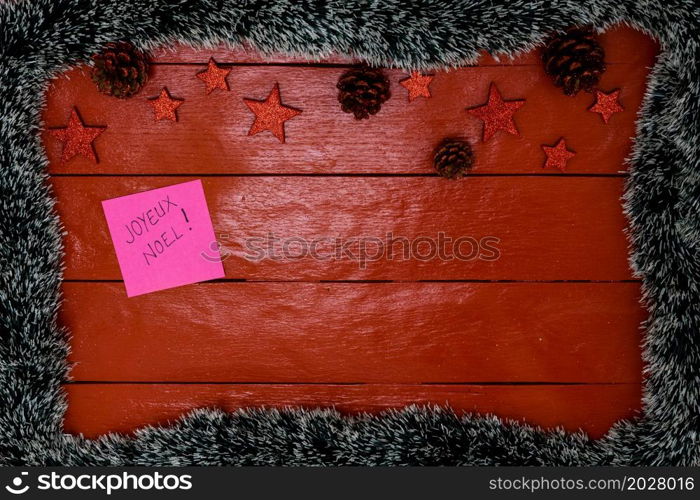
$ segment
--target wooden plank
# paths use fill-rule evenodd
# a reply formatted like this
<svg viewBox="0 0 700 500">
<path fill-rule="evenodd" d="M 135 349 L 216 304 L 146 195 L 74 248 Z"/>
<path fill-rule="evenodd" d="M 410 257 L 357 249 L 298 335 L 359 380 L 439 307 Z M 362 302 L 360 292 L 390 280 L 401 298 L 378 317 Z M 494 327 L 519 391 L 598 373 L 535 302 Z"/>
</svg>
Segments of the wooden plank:
<svg viewBox="0 0 700 500">
<path fill-rule="evenodd" d="M 72 331 L 72 379 L 87 381 L 143 381 L 367 383 L 482 382 L 641 382 L 640 324 L 646 315 L 640 305 L 639 283 L 296 283 L 207 283 L 127 299 L 121 283 L 65 283 L 61 322 Z"/>
<path fill-rule="evenodd" d="M 65 126 L 72 107 L 77 107 L 86 124 L 108 127 L 94 143 L 100 163 L 78 156 L 64 164 L 60 157 L 62 143 L 45 130 L 42 136 L 48 155 L 50 173 L 110 174 L 283 173 L 331 174 L 368 173 L 393 174 L 434 174 L 431 156 L 445 137 L 464 137 L 474 145 L 474 173 L 505 174 L 559 174 L 559 170 L 543 170 L 545 157 L 541 145 L 552 145 L 562 136 L 576 156 L 569 161 L 567 173 L 607 174 L 625 171 L 624 158 L 629 154 L 636 113 L 643 96 L 648 69 L 642 65 L 611 65 L 599 85 L 604 91 L 621 88 L 620 101 L 626 110 L 613 116 L 609 125 L 604 124 L 599 114 L 587 111 L 595 99 L 587 92 L 569 98 L 551 84 L 539 66 L 493 66 L 465 68 L 437 73 L 430 89 L 434 97 L 408 103 L 406 91 L 397 83 L 407 75 L 401 70 L 388 70 L 394 95 L 372 119 L 359 121 L 339 109 L 336 84 L 343 68 L 237 66 L 229 76 L 231 92 L 217 91 L 205 96 L 203 83 L 195 76 L 203 67 L 188 65 L 156 66 L 147 87 L 133 99 L 121 100 L 99 94 L 84 67 L 71 70 L 51 84 L 43 117 L 48 128 Z M 466 108 L 484 104 L 493 81 L 506 99 L 526 99 L 525 105 L 514 115 L 520 137 L 502 132 L 486 143 L 481 143 L 482 121 L 466 112 Z M 242 98 L 264 99 L 278 81 L 284 103 L 304 111 L 285 125 L 287 142 L 281 143 L 269 132 L 247 136 L 254 118 Z M 179 121 L 155 121 L 148 98 L 158 95 L 163 86 L 184 102 L 178 109 Z"/>
<path fill-rule="evenodd" d="M 620 204 L 624 178 L 474 177 L 455 182 L 437 178 L 243 177 L 206 177 L 202 180 L 215 231 L 223 246 L 226 277 L 232 279 L 267 280 L 582 280 L 624 280 L 632 277 L 627 261 L 627 241 L 623 231 L 626 225 Z M 100 203 L 106 199 L 187 181 L 188 177 L 64 177 L 52 179 L 59 202 L 57 208 L 66 231 L 66 279 L 113 280 L 121 277 Z M 438 241 L 441 232 L 454 242 L 439 244 L 417 239 L 426 236 Z M 453 250 L 455 240 L 472 237 L 477 243 L 461 240 L 459 259 Z M 446 249 L 441 257 L 438 247 Z"/>
<path fill-rule="evenodd" d="M 81 384 L 66 386 L 69 404 L 64 425 L 67 432 L 93 438 L 108 432 L 131 432 L 144 425 L 167 424 L 193 409 L 209 407 L 232 411 L 240 408 L 301 406 L 306 408 L 333 407 L 344 413 L 367 412 L 374 413 L 411 404 L 424 405 L 449 405 L 458 412 L 493 413 L 504 418 L 519 420 L 549 428 L 561 426 L 570 431 L 581 429 L 598 439 L 619 419 L 632 417 L 641 405 L 641 386 L 636 384 L 561 386 L 555 385 L 505 386 L 443 385 L 436 386 L 414 385 L 309 385 L 147 384 Z"/>
<path fill-rule="evenodd" d="M 211 56 L 220 63 L 251 64 L 267 63 L 272 64 L 306 64 L 311 63 L 334 64 L 357 64 L 358 59 L 337 54 L 330 54 L 322 58 L 310 58 L 300 55 L 293 55 L 278 53 L 263 55 L 256 51 L 250 43 L 231 49 L 221 45 L 211 48 L 195 48 L 180 44 L 156 48 L 151 54 L 154 63 L 206 63 Z M 606 62 L 609 64 L 626 63 L 650 66 L 658 50 L 658 44 L 648 36 L 632 28 L 617 25 L 600 35 L 600 42 L 606 53 Z M 497 65 L 502 64 L 521 65 L 526 64 L 537 65 L 541 63 L 539 49 L 522 53 L 513 58 L 501 57 L 497 59 L 486 53 L 477 61 L 477 65 Z"/>
</svg>

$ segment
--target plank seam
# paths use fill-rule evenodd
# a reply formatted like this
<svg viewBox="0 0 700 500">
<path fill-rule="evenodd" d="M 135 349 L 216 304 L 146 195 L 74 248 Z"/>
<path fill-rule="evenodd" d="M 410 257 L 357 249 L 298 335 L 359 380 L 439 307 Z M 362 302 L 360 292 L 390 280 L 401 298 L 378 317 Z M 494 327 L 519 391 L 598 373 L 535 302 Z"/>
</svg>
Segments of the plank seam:
<svg viewBox="0 0 700 500">
<path fill-rule="evenodd" d="M 603 386 L 641 385 L 641 382 L 621 382 L 617 381 L 603 382 L 539 382 L 535 381 L 515 382 L 388 382 L 375 383 L 371 382 L 313 382 L 247 381 L 145 381 L 81 380 L 63 380 L 62 385 L 224 385 L 241 386 L 252 385 L 301 386 L 378 386 L 403 386 L 407 387 L 424 386 L 453 386 L 457 387 L 488 386 Z"/>
<path fill-rule="evenodd" d="M 228 67 L 286 67 L 303 68 L 334 69 L 347 69 L 360 67 L 364 66 L 362 62 L 352 63 L 327 63 L 308 61 L 310 62 L 240 62 L 222 61 L 216 60 L 217 66 Z M 504 63 L 499 64 L 465 65 L 456 67 L 456 69 L 484 69 L 498 67 L 512 68 L 517 67 L 540 67 L 540 64 L 528 63 L 516 63 L 512 64 Z M 153 66 L 186 66 L 207 67 L 208 61 L 197 62 L 187 61 L 160 61 L 156 60 L 149 63 Z M 636 63 L 622 62 L 604 62 L 609 66 L 636 66 Z M 389 69 L 401 70 L 401 68 L 385 68 Z"/>
<path fill-rule="evenodd" d="M 303 284 L 307 283 L 326 284 L 380 284 L 395 283 L 399 284 L 404 283 L 444 283 L 509 284 L 527 283 L 534 284 L 611 284 L 634 283 L 641 283 L 641 279 L 613 280 L 511 280 L 507 279 L 493 280 L 467 279 L 423 280 L 272 280 L 223 278 L 197 283 L 200 285 L 230 283 L 282 283 Z M 68 278 L 61 280 L 65 283 L 123 283 L 123 280 L 115 279 L 97 279 Z"/>
<path fill-rule="evenodd" d="M 233 178 L 242 177 L 313 177 L 336 178 L 417 178 L 440 178 L 439 174 L 431 173 L 299 173 L 127 173 L 49 173 L 50 177 L 63 178 L 90 178 L 107 177 L 111 178 L 132 177 L 152 177 L 156 178 L 169 177 L 177 178 L 188 177 L 204 178 L 209 177 L 229 177 Z M 570 178 L 628 178 L 630 173 L 624 172 L 617 173 L 471 173 L 465 179 L 473 177 L 486 177 L 490 178 L 503 177 L 547 177 Z"/>
</svg>

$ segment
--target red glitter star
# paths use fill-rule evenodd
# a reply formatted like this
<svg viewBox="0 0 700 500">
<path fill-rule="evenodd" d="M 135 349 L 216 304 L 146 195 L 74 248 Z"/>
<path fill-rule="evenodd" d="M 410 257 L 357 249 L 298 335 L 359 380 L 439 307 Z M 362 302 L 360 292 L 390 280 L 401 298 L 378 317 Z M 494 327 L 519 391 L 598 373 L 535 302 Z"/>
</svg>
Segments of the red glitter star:
<svg viewBox="0 0 700 500">
<path fill-rule="evenodd" d="M 560 138 L 556 145 L 552 147 L 553 146 L 542 145 L 542 149 L 544 150 L 546 156 L 546 160 L 543 168 L 552 167 L 557 168 L 564 173 L 566 167 L 567 161 L 576 154 L 572 151 L 568 150 L 564 139 Z"/>
<path fill-rule="evenodd" d="M 196 74 L 197 77 L 205 83 L 207 95 L 216 89 L 226 90 L 226 91 L 230 90 L 226 78 L 231 71 L 231 69 L 226 69 L 219 67 L 212 57 L 209 59 L 207 70 Z"/>
<path fill-rule="evenodd" d="M 268 130 L 283 143 L 285 142 L 284 122 L 300 114 L 302 111 L 281 104 L 279 85 L 277 82 L 275 86 L 266 99 L 262 101 L 244 98 L 244 102 L 255 115 L 255 120 L 250 129 L 247 135 L 253 135 L 265 130 Z"/>
<path fill-rule="evenodd" d="M 49 130 L 50 134 L 60 140 L 63 144 L 62 154 L 61 158 L 64 163 L 68 161 L 78 154 L 99 163 L 94 149 L 93 142 L 107 127 L 85 126 L 78 113 L 77 108 L 73 108 L 66 128 L 58 128 Z"/>
<path fill-rule="evenodd" d="M 431 97 L 429 86 L 434 77 L 433 75 L 423 75 L 419 72 L 411 72 L 410 77 L 407 78 L 400 81 L 399 84 L 408 90 L 408 99 L 410 103 L 415 99 L 421 96 L 427 98 Z"/>
<path fill-rule="evenodd" d="M 166 119 L 174 121 L 178 119 L 176 110 L 185 101 L 182 99 L 176 99 L 171 97 L 166 87 L 163 87 L 159 96 L 154 98 L 149 99 L 149 102 L 153 107 L 155 117 L 155 121 Z"/>
<path fill-rule="evenodd" d="M 504 130 L 514 135 L 519 135 L 513 119 L 513 115 L 518 109 L 524 105 L 525 100 L 518 100 L 504 101 L 496 86 L 492 83 L 490 87 L 488 100 L 487 104 L 480 106 L 468 109 L 468 112 L 482 120 L 484 124 L 482 141 L 487 142 L 498 130 Z"/>
<path fill-rule="evenodd" d="M 589 111 L 599 113 L 606 125 L 614 113 L 623 111 L 624 109 L 620 104 L 618 100 L 620 89 L 618 89 L 606 94 L 602 91 L 596 90 L 596 102 L 589 109 Z"/>
</svg>

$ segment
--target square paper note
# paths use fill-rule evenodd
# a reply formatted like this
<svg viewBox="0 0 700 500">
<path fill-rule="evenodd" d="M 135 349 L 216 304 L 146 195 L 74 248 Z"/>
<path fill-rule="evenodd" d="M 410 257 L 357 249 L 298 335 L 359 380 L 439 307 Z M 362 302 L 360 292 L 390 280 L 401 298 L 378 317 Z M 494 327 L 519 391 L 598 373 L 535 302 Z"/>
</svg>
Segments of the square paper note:
<svg viewBox="0 0 700 500">
<path fill-rule="evenodd" d="M 214 233 L 201 181 L 197 180 L 103 201 L 103 208 L 126 288 L 129 297 L 187 284 L 224 277 L 224 270 L 216 248 Z"/>
</svg>

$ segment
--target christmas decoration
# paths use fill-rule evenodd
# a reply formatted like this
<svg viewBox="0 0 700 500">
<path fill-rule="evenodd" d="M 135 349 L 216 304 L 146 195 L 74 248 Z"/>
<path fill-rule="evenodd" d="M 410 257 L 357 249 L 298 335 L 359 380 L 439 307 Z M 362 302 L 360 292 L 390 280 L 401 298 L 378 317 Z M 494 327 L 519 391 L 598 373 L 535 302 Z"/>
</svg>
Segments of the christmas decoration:
<svg viewBox="0 0 700 500">
<path fill-rule="evenodd" d="M 553 167 L 558 169 L 563 172 L 565 171 L 566 165 L 569 159 L 576 155 L 573 151 L 568 150 L 564 139 L 560 138 L 556 145 L 552 147 L 553 146 L 542 145 L 542 148 L 546 156 L 546 160 L 543 168 Z"/>
<path fill-rule="evenodd" d="M 513 115 L 518 109 L 524 105 L 525 100 L 518 100 L 504 101 L 495 84 L 491 83 L 489 91 L 488 102 L 484 105 L 468 109 L 467 111 L 484 122 L 482 142 L 486 142 L 500 130 L 504 130 L 514 135 L 519 135 L 513 119 Z"/>
<path fill-rule="evenodd" d="M 86 0 L 78 2 L 28 2 L 3 4 L 3 56 L 0 88 L 12 91 L 12 98 L 3 102 L 2 222 L 0 233 L 2 320 L 0 407 L 3 464 L 44 463 L 82 465 L 186 465 L 248 463 L 263 465 L 534 465 L 539 464 L 698 465 L 697 401 L 700 390 L 697 293 L 700 287 L 696 258 L 697 169 L 688 166 L 696 154 L 700 131 L 696 125 L 699 71 L 692 28 L 698 12 L 694 0 L 635 2 L 613 0 L 550 2 L 349 2 L 325 4 L 321 2 L 237 2 L 235 12 L 219 0 L 170 3 L 109 2 Z M 68 370 L 66 328 L 75 330 L 68 315 L 57 328 L 55 314 L 61 299 L 61 266 L 71 267 L 71 244 L 66 244 L 56 217 L 54 193 L 31 165 L 41 165 L 44 152 L 7 131 L 30 132 L 45 96 L 37 90 L 45 76 L 73 63 L 99 37 L 119 37 L 128 30 L 150 45 L 172 42 L 232 45 L 251 38 L 262 47 L 289 47 L 308 54 L 357 51 L 375 59 L 409 64 L 420 56 L 434 65 L 451 66 L 471 48 L 499 45 L 510 53 L 540 40 L 543 28 L 571 19 L 601 26 L 637 26 L 656 38 L 664 53 L 650 64 L 655 66 L 645 106 L 641 108 L 633 163 L 638 174 L 628 178 L 624 207 L 629 220 L 630 257 L 644 277 L 645 303 L 652 307 L 644 329 L 629 344 L 644 342 L 644 377 L 633 384 L 575 389 L 543 387 L 483 388 L 483 398 L 466 398 L 470 411 L 434 405 L 402 407 L 404 401 L 435 401 L 439 388 L 413 392 L 383 387 L 358 392 L 355 400 L 337 409 L 316 409 L 339 403 L 338 392 L 301 387 L 292 400 L 287 391 L 254 390 L 235 398 L 225 386 L 211 390 L 209 400 L 230 408 L 234 398 L 243 406 L 285 406 L 281 410 L 265 408 L 231 414 L 223 407 L 178 414 L 202 403 L 199 397 L 172 395 L 159 386 L 120 386 L 114 391 L 70 386 L 69 416 L 62 384 Z M 530 343 L 529 358 L 539 361 L 541 353 L 562 352 L 553 368 L 542 362 L 538 373 L 560 375 L 565 352 L 584 352 L 583 346 L 594 337 L 569 339 L 566 332 L 540 350 Z M 616 328 L 594 361 L 576 360 L 586 380 L 625 336 Z M 394 410 L 359 416 L 350 414 L 356 406 L 368 407 L 367 394 Z M 134 317 L 115 303 L 105 326 L 114 329 L 124 317 L 131 333 Z M 398 335 L 389 327 L 385 336 L 401 349 L 426 336 Z M 404 356 L 415 364 L 426 351 L 435 359 L 433 344 L 425 343 Z M 642 52 L 648 47 L 636 34 L 620 47 L 629 55 L 637 44 Z M 529 264 L 550 260 L 555 268 L 567 256 L 546 254 Z M 207 340 L 182 326 L 179 330 L 205 347 Z M 136 349 L 116 354 L 138 366 Z M 97 295 L 90 304 L 76 303 L 85 313 L 97 310 Z M 636 101 L 631 98 L 624 115 L 636 115 Z M 510 301 L 500 317 L 517 314 Z M 196 353 L 201 367 L 206 365 L 206 349 Z M 591 436 L 566 431 L 580 427 L 589 428 Z M 121 433 L 96 440 L 90 438 L 113 430 Z M 619 418 L 626 418 L 609 433 L 608 423 Z M 361 325 L 369 314 L 357 315 L 352 326 Z M 517 360 L 517 341 L 506 347 Z M 445 302 L 458 314 L 462 302 Z M 459 208 L 446 204 L 449 215 L 459 215 Z M 157 306 L 148 325 L 158 326 Z M 620 356 L 611 373 L 619 368 L 629 356 Z M 450 403 L 451 395 L 439 395 L 438 403 Z M 482 331 L 498 331 L 484 320 Z M 497 351 L 485 352 L 493 366 Z M 69 189 L 64 197 L 75 200 L 77 193 Z M 470 360 L 480 343 L 475 335 Z M 285 342 L 270 357 L 284 354 Z M 385 305 L 376 301 L 360 312 Z M 513 242 L 504 240 L 506 258 Z M 418 327 L 439 317 L 430 314 Z M 125 346 L 128 336 L 113 335 Z M 78 363 L 86 348 L 71 357 Z M 356 304 L 371 294 L 356 294 Z M 258 302 L 272 308 L 263 294 Z M 140 404 L 150 392 L 158 396 Z M 505 407 L 507 420 L 496 416 Z M 88 315 L 76 315 L 81 326 Z M 131 429 L 160 421 L 162 425 Z M 88 329 L 89 340 L 101 341 Z M 595 253 L 590 260 L 608 258 Z M 545 331 L 550 326 L 537 316 Z M 498 214 L 509 207 L 493 207 Z M 413 294 L 396 295 L 404 301 Z"/>
<path fill-rule="evenodd" d="M 399 84 L 408 90 L 408 99 L 410 103 L 415 99 L 422 96 L 427 98 L 431 97 L 429 86 L 434 78 L 434 75 L 423 75 L 419 72 L 411 72 L 410 77 L 400 81 Z"/>
<path fill-rule="evenodd" d="M 620 90 L 618 89 L 606 94 L 602 91 L 596 90 L 596 102 L 589 109 L 589 111 L 599 113 L 605 124 L 607 124 L 614 113 L 624 111 L 624 109 L 620 104 L 618 100 Z"/>
<path fill-rule="evenodd" d="M 464 177 L 473 164 L 473 152 L 471 147 L 466 141 L 454 139 L 446 139 L 437 150 L 434 156 L 434 167 L 441 176 L 449 179 Z"/>
<path fill-rule="evenodd" d="M 171 97 L 166 87 L 163 87 L 159 96 L 149 100 L 149 102 L 153 107 L 155 117 L 155 121 L 166 119 L 174 121 L 178 119 L 176 110 L 185 101 L 182 99 L 176 99 Z"/>
<path fill-rule="evenodd" d="M 255 120 L 250 129 L 247 135 L 253 135 L 265 130 L 268 130 L 283 143 L 285 142 L 285 135 L 284 122 L 300 114 L 302 111 L 291 107 L 282 105 L 280 95 L 279 85 L 277 82 L 273 89 L 264 101 L 249 99 L 243 99 L 248 108 L 255 114 Z"/>
<path fill-rule="evenodd" d="M 86 126 L 80 117 L 77 108 L 73 108 L 67 126 L 63 128 L 50 129 L 49 133 L 63 143 L 61 159 L 65 163 L 77 155 L 81 155 L 98 163 L 98 160 L 94 149 L 93 142 L 108 127 Z"/>
<path fill-rule="evenodd" d="M 381 105 L 391 97 L 389 80 L 379 68 L 362 67 L 350 69 L 341 76 L 337 84 L 339 90 L 338 99 L 344 112 L 353 114 L 357 120 L 366 119 L 380 111 Z"/>
<path fill-rule="evenodd" d="M 604 50 L 598 42 L 596 35 L 591 29 L 574 27 L 552 37 L 547 41 L 546 46 L 542 54 L 545 72 L 551 76 L 555 85 L 562 88 L 565 94 L 571 96 L 575 95 L 581 90 L 591 92 L 597 84 L 605 68 L 604 59 L 605 55 Z"/>
<path fill-rule="evenodd" d="M 207 70 L 196 74 L 197 78 L 201 80 L 205 83 L 205 91 L 208 96 L 213 90 L 218 89 L 228 91 L 230 90 L 227 79 L 228 74 L 232 71 L 229 69 L 221 68 L 212 58 L 209 59 Z"/>
<path fill-rule="evenodd" d="M 92 79 L 97 85 L 99 91 L 105 94 L 119 98 L 128 98 L 140 91 L 147 81 L 149 65 L 147 55 L 136 49 L 130 42 L 113 42 L 106 45 L 102 51 L 92 57 L 94 65 L 92 72 Z"/>
</svg>

